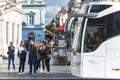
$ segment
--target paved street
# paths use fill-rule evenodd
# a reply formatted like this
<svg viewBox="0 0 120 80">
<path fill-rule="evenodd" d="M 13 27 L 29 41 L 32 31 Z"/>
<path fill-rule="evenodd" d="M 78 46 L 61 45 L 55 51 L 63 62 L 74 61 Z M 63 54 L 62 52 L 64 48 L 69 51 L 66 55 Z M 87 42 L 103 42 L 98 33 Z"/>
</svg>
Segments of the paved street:
<svg viewBox="0 0 120 80">
<path fill-rule="evenodd" d="M 18 64 L 18 59 L 16 56 L 16 62 L 15 60 L 16 67 L 16 71 L 15 73 L 12 69 L 12 64 L 11 66 L 11 70 L 9 73 L 7 70 L 7 59 L 3 59 L 3 63 L 1 64 L 0 65 L 0 79 L 79 79 L 79 78 L 72 75 L 71 75 L 70 71 L 70 67 L 69 66 L 65 66 L 53 65 L 51 63 L 51 70 L 50 74 L 46 74 L 45 71 L 46 73 L 46 68 L 44 73 L 38 72 L 36 76 L 32 76 L 28 74 L 29 70 L 29 65 L 27 64 L 27 60 L 26 62 L 25 71 L 25 75 L 23 75 L 19 76 L 17 72 L 18 70 L 19 65 Z"/>
</svg>

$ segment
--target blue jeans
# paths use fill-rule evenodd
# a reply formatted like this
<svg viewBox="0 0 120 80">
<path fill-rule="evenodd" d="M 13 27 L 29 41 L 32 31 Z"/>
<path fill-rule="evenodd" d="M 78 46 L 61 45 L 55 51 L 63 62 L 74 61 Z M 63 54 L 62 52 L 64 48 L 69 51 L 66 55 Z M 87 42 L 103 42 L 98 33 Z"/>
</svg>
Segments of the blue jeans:
<svg viewBox="0 0 120 80">
<path fill-rule="evenodd" d="M 31 57 L 29 57 L 29 63 L 30 69 L 29 73 L 31 74 L 32 72 L 32 68 L 33 70 L 32 65 L 34 68 L 34 73 L 36 73 L 37 63 L 37 57 L 33 56 Z"/>
<path fill-rule="evenodd" d="M 8 57 L 8 70 L 10 70 L 10 69 L 11 59 L 12 61 L 14 71 L 15 69 L 14 58 L 14 54 L 9 54 Z"/>
</svg>

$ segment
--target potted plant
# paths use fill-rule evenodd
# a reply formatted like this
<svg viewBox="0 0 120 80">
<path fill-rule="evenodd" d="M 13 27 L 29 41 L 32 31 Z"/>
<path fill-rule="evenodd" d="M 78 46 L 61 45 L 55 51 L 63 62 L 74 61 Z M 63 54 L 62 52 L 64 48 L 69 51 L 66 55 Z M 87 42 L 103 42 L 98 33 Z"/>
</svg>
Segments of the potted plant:
<svg viewBox="0 0 120 80">
<path fill-rule="evenodd" d="M 58 53 L 56 52 L 54 52 L 53 57 L 53 64 L 56 65 L 58 64 Z"/>
</svg>

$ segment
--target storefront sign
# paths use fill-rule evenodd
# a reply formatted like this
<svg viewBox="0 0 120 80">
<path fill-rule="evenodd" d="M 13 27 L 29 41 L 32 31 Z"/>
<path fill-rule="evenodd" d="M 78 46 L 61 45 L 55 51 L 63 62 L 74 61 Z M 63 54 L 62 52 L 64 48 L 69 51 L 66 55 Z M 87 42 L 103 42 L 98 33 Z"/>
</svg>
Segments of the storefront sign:
<svg viewBox="0 0 120 80">
<path fill-rule="evenodd" d="M 60 30 L 64 31 L 64 26 L 58 26 L 57 29 Z"/>
<path fill-rule="evenodd" d="M 31 32 L 28 34 L 28 38 L 34 38 L 35 36 L 33 32 Z"/>
</svg>

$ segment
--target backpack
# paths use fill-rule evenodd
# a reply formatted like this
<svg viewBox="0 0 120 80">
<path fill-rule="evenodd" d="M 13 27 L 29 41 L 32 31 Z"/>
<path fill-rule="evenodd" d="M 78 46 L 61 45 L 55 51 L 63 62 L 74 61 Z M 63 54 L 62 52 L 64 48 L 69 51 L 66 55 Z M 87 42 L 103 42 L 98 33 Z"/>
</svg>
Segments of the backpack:
<svg viewBox="0 0 120 80">
<path fill-rule="evenodd" d="M 26 51 L 22 51 L 22 54 L 18 53 L 20 52 L 18 50 L 17 55 L 19 57 L 23 56 L 21 57 L 26 56 L 27 52 L 26 54 Z"/>
<path fill-rule="evenodd" d="M 17 56 L 20 57 L 20 54 L 18 49 Z"/>
</svg>

